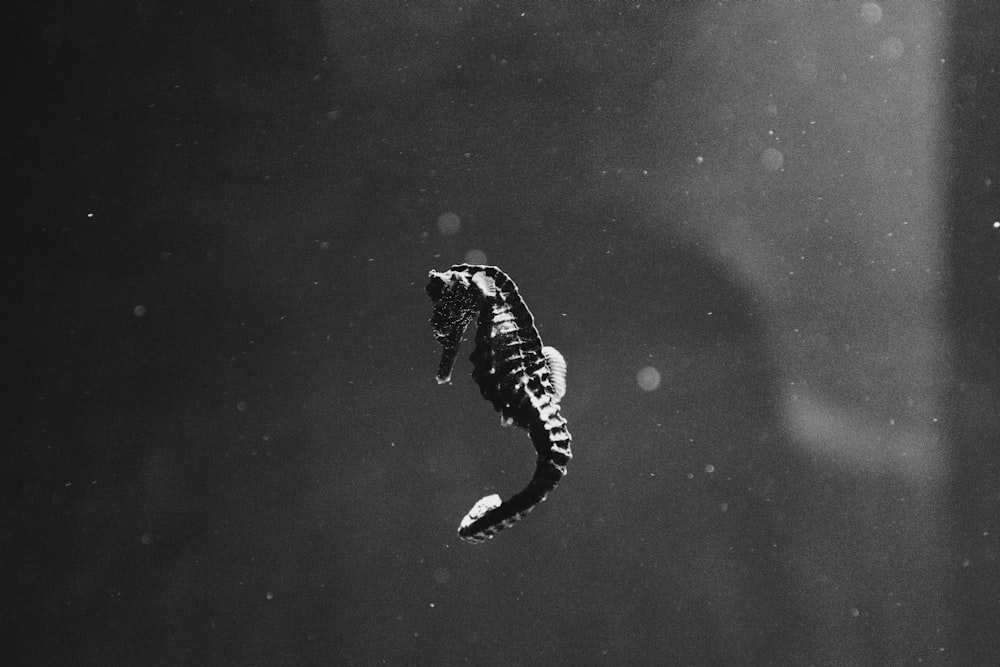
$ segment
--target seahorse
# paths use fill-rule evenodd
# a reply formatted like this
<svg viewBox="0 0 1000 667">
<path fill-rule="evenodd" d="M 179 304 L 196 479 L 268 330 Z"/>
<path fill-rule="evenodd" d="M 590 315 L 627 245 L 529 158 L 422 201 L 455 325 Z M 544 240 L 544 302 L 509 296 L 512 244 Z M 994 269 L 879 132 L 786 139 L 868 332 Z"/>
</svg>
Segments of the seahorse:
<svg viewBox="0 0 1000 667">
<path fill-rule="evenodd" d="M 534 474 L 524 489 L 504 502 L 496 493 L 478 500 L 462 520 L 458 532 L 460 539 L 479 544 L 520 520 L 545 499 L 567 473 L 567 464 L 572 457 L 571 436 L 560 410 L 560 401 L 566 392 L 566 361 L 555 348 L 543 346 L 531 313 L 522 299 L 513 280 L 496 266 L 457 264 L 444 272 L 430 271 L 426 290 L 433 303 L 432 332 L 444 349 L 436 376 L 438 383 L 448 383 L 463 335 L 473 318 L 477 318 L 475 348 L 470 357 L 473 365 L 472 376 L 480 387 L 481 394 L 500 414 L 501 426 L 516 425 L 528 432 L 537 456 Z"/>
</svg>

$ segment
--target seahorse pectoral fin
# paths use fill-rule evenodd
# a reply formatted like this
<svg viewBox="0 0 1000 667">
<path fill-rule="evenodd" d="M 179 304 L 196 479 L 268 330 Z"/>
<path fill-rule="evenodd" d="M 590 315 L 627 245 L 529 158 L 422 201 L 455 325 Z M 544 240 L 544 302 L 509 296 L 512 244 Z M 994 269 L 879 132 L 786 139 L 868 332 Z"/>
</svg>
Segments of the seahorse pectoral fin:
<svg viewBox="0 0 1000 667">
<path fill-rule="evenodd" d="M 550 373 L 550 377 L 556 400 L 560 400 L 566 394 L 566 382 L 567 364 L 562 354 L 556 348 L 549 346 L 542 346 L 542 352 Z"/>
<path fill-rule="evenodd" d="M 489 298 L 495 297 L 497 290 L 495 279 L 490 276 L 481 272 L 473 275 L 471 282 L 478 286 L 483 295 Z"/>
</svg>

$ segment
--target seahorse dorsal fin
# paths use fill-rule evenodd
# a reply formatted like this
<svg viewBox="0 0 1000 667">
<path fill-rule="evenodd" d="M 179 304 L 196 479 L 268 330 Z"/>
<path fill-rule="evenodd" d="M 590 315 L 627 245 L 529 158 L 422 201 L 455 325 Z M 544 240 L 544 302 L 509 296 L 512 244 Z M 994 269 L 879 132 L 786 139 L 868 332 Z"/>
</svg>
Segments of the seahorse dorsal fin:
<svg viewBox="0 0 1000 667">
<path fill-rule="evenodd" d="M 562 354 L 552 346 L 542 346 L 542 352 L 549 370 L 551 381 L 557 402 L 566 394 L 566 380 L 567 364 Z"/>
<path fill-rule="evenodd" d="M 497 290 L 495 280 L 490 276 L 482 272 L 479 272 L 474 275 L 471 281 L 477 285 L 485 296 L 490 297 L 495 297 Z"/>
</svg>

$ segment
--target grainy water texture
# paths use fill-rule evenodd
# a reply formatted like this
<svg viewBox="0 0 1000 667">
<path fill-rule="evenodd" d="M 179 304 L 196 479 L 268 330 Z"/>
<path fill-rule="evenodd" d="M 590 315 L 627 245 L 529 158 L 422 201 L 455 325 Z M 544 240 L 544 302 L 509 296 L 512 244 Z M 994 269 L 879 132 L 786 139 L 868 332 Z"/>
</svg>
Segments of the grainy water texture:
<svg viewBox="0 0 1000 667">
<path fill-rule="evenodd" d="M 8 663 L 38 665 L 983 665 L 1000 663 L 1000 417 L 999 5 L 986 2 L 278 2 L 144 0 L 124 3 L 35 2 L 9 21 L 21 35 L 10 93 L 9 269 L 7 404 L 0 551 Z M 476 287 L 436 301 L 427 294 L 430 270 Z M 531 517 L 477 545 L 455 534 L 475 499 L 465 537 L 479 537 L 534 507 Z"/>
</svg>

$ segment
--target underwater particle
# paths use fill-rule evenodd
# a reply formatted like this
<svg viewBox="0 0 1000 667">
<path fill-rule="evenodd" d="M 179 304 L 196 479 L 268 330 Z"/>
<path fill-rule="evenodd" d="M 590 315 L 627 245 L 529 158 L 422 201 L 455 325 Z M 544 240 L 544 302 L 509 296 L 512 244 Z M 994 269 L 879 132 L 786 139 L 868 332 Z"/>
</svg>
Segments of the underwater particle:
<svg viewBox="0 0 1000 667">
<path fill-rule="evenodd" d="M 450 572 L 447 568 L 443 567 L 439 567 L 434 570 L 433 574 L 433 578 L 436 583 L 442 584 L 447 583 L 450 579 Z"/>
<path fill-rule="evenodd" d="M 641 390 L 649 392 L 655 390 L 659 387 L 661 380 L 661 376 L 658 370 L 651 366 L 645 366 L 638 371 L 636 375 L 636 380 Z"/>
<path fill-rule="evenodd" d="M 881 21 L 883 14 L 880 6 L 874 2 L 866 2 L 861 5 L 860 12 L 861 17 L 864 22 L 869 25 L 873 25 Z"/>
<path fill-rule="evenodd" d="M 715 471 L 715 466 L 711 464 L 706 464 L 704 468 L 705 473 L 710 474 L 714 473 Z"/>
<path fill-rule="evenodd" d="M 267 591 L 265 596 L 267 600 L 273 600 L 274 598 L 274 593 L 269 591 Z"/>
<path fill-rule="evenodd" d="M 860 612 L 857 608 L 853 608 L 849 610 L 852 617 L 856 618 L 860 616 Z"/>
<path fill-rule="evenodd" d="M 146 307 L 142 305 L 138 305 L 133 308 L 133 313 L 135 317 L 143 317 L 146 313 Z"/>
<path fill-rule="evenodd" d="M 150 532 L 143 532 L 140 537 L 140 542 L 144 545 L 150 545 L 152 542 L 152 536 Z"/>
<path fill-rule="evenodd" d="M 761 154 L 760 160 L 764 168 L 769 172 L 773 172 L 782 168 L 784 158 L 782 152 L 775 148 L 766 148 Z"/>
<path fill-rule="evenodd" d="M 769 104 L 765 106 L 765 112 L 768 116 L 772 117 L 776 117 L 778 113 L 777 105 L 773 104 Z"/>
<path fill-rule="evenodd" d="M 438 216 L 437 221 L 437 227 L 440 234 L 444 236 L 449 236 L 457 234 L 460 230 L 461 226 L 461 220 L 457 214 L 450 212 L 445 212 Z"/>
<path fill-rule="evenodd" d="M 471 249 L 465 254 L 464 259 L 466 264 L 483 265 L 487 263 L 487 257 L 485 253 L 478 249 Z"/>
<path fill-rule="evenodd" d="M 901 39 L 893 36 L 894 37 L 889 37 L 882 41 L 880 45 L 880 52 L 883 57 L 890 60 L 894 60 L 900 58 L 904 52 L 904 46 Z"/>
<path fill-rule="evenodd" d="M 237 410 L 241 412 L 245 412 L 247 410 L 247 406 L 246 402 L 242 401 L 241 401 L 237 403 Z"/>
<path fill-rule="evenodd" d="M 695 159 L 695 163 L 699 165 L 703 164 L 704 162 L 704 157 L 699 155 Z"/>
<path fill-rule="evenodd" d="M 993 224 L 993 228 L 998 229 L 1000 229 L 1000 221 L 994 221 Z"/>
</svg>

